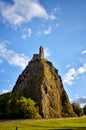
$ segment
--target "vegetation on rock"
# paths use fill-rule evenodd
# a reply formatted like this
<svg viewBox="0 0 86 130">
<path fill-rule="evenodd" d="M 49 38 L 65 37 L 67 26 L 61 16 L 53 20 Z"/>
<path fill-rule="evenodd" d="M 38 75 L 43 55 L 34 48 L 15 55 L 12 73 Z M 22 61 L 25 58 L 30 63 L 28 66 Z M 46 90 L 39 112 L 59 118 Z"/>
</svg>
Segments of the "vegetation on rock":
<svg viewBox="0 0 86 130">
<path fill-rule="evenodd" d="M 70 103 L 67 95 L 64 89 L 61 78 L 58 73 L 58 71 L 53 65 L 50 61 L 48 61 L 45 59 L 37 59 L 35 58 L 30 61 L 28 65 L 19 77 L 13 89 L 13 93 L 15 92 L 26 97 L 29 97 L 36 102 L 39 108 L 39 113 L 41 117 L 46 118 L 66 117 L 76 116 L 76 115 L 73 111 L 72 107 Z"/>
</svg>

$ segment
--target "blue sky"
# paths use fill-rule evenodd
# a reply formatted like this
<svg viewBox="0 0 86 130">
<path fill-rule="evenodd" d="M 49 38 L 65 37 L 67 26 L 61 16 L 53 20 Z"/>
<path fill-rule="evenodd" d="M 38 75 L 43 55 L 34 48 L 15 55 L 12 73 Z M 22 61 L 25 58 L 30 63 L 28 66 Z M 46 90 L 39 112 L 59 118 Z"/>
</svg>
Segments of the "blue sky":
<svg viewBox="0 0 86 130">
<path fill-rule="evenodd" d="M 5 93 L 3 92 L 11 91 L 19 75 L 23 71 L 25 67 L 31 59 L 33 55 L 33 53 L 38 53 L 40 44 L 44 47 L 45 53 L 45 57 L 52 62 L 53 62 L 54 66 L 59 70 L 59 74 L 61 75 L 64 86 L 65 89 L 71 101 L 80 101 L 80 99 L 84 99 L 85 100 L 79 103 L 85 104 L 86 102 L 86 0 L 18 0 L 0 0 L 0 93 Z"/>
</svg>

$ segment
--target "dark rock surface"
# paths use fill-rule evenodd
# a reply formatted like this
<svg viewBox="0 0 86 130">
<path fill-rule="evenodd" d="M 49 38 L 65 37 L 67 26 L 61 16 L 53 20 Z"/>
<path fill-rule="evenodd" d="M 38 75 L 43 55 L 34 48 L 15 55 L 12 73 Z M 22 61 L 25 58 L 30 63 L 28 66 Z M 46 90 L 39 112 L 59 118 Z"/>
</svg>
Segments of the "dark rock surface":
<svg viewBox="0 0 86 130">
<path fill-rule="evenodd" d="M 31 97 L 37 104 L 39 108 L 39 114 L 42 116 L 40 117 L 47 118 L 64 117 L 70 117 L 75 116 L 75 113 L 74 113 L 65 90 L 64 89 L 60 75 L 59 76 L 58 71 L 53 65 L 53 64 L 45 59 L 41 59 L 41 58 L 39 59 L 32 59 L 27 66 L 20 76 L 19 76 L 17 81 L 13 89 L 13 92 L 15 92 L 26 97 Z"/>
</svg>

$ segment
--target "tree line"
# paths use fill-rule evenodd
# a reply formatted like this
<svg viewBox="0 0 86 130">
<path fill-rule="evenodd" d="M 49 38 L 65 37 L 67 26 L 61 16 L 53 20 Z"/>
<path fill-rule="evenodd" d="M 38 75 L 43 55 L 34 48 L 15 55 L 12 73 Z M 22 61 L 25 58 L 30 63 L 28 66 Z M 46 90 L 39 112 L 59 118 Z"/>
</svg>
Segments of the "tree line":
<svg viewBox="0 0 86 130">
<path fill-rule="evenodd" d="M 1 95 L 0 96 L 0 119 L 29 119 L 36 118 L 40 118 L 39 111 L 37 106 L 35 102 L 30 98 L 26 98 L 15 93 L 12 93 L 11 92 Z M 72 107 L 77 116 L 81 116 L 86 115 L 86 104 L 82 109 L 79 104 L 75 103 L 72 103 Z"/>
<path fill-rule="evenodd" d="M 80 116 L 86 115 L 86 105 L 82 108 L 81 109 L 80 104 L 76 103 L 72 103 L 72 106 L 74 111 L 77 115 L 77 116 L 81 117 Z"/>
</svg>

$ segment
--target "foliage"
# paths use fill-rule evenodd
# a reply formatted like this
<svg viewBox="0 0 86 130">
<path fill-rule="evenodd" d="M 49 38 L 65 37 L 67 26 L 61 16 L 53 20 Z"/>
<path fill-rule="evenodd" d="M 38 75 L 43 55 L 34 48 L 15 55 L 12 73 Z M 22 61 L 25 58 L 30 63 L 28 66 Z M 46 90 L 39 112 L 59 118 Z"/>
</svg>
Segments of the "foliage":
<svg viewBox="0 0 86 130">
<path fill-rule="evenodd" d="M 72 103 L 72 106 L 74 111 L 78 116 L 82 116 L 84 114 L 83 110 L 80 106 L 80 105 L 76 103 Z"/>
<path fill-rule="evenodd" d="M 86 104 L 83 108 L 84 113 L 86 116 Z"/>
<path fill-rule="evenodd" d="M 20 96 L 15 93 L 7 93 L 0 96 L 0 119 L 7 119 L 5 118 L 10 119 L 25 118 L 37 118 L 38 114 L 38 110 L 35 103 L 32 99 L 23 97 L 24 96 Z"/>
</svg>

